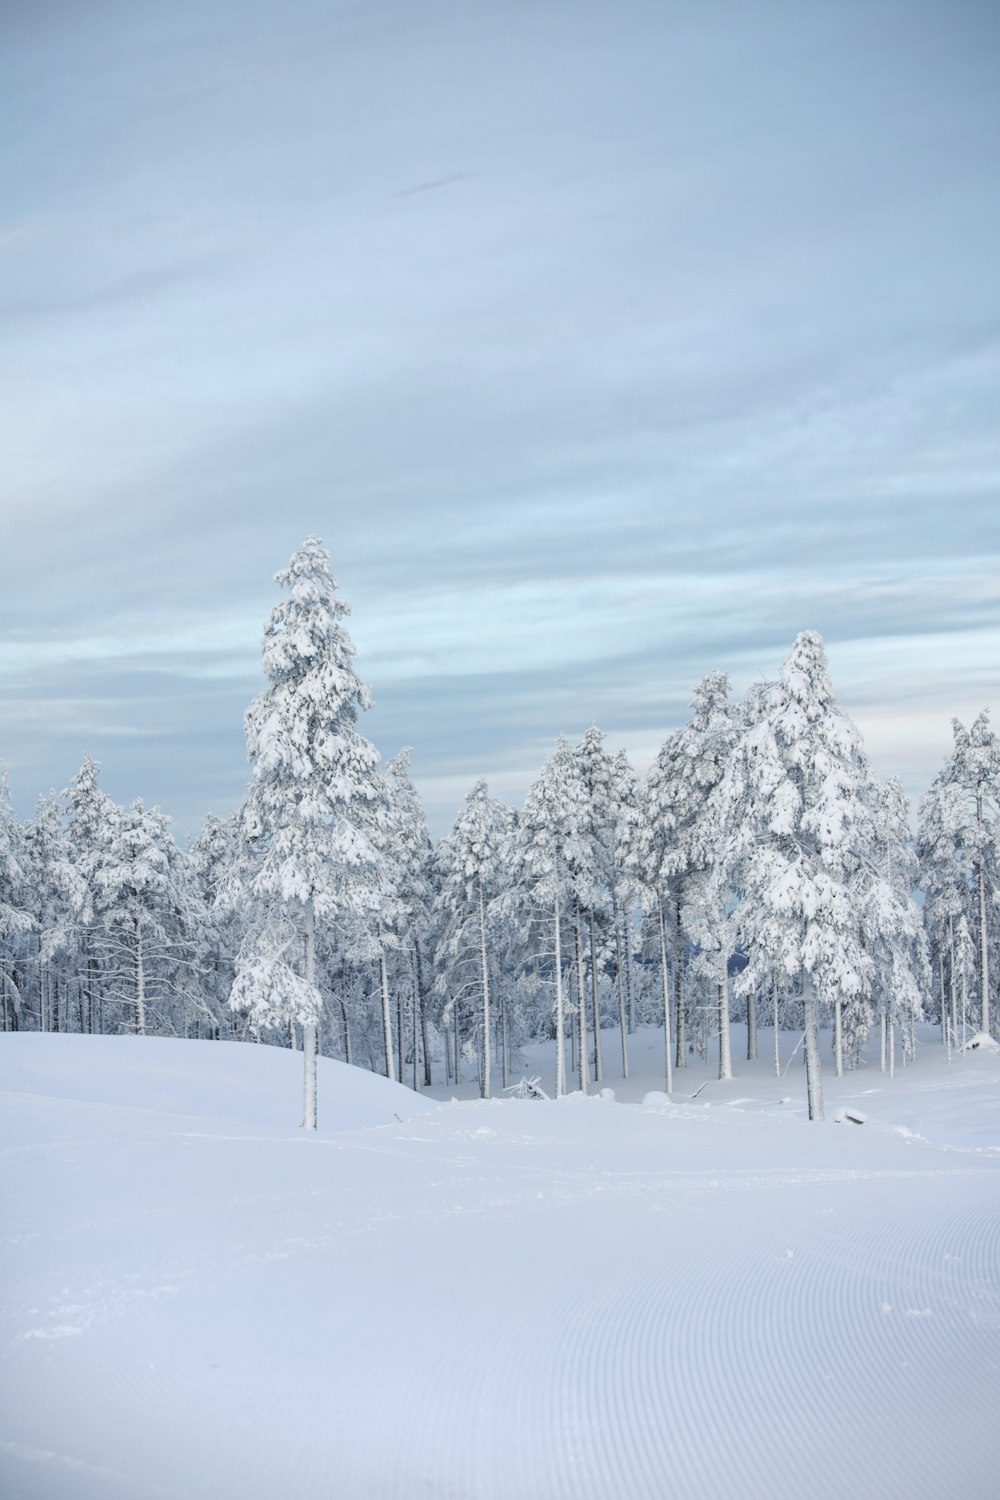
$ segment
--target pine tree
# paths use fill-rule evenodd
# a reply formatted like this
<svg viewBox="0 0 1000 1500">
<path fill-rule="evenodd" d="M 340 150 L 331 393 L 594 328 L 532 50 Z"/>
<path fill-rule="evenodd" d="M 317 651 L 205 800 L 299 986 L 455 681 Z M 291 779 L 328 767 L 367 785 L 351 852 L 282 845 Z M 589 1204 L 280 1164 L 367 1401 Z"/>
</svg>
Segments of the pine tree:
<svg viewBox="0 0 1000 1500">
<path fill-rule="evenodd" d="M 38 798 L 35 817 L 24 825 L 22 845 L 27 876 L 26 885 L 36 939 L 36 983 L 39 1030 L 62 1030 L 67 1020 L 69 973 L 64 960 L 76 947 L 73 914 L 80 900 L 80 880 L 69 854 L 69 841 L 62 824 L 62 810 L 54 793 Z M 82 987 L 78 977 L 79 1031 L 86 1030 Z M 58 960 L 62 955 L 64 971 L 60 977 Z"/>
<path fill-rule="evenodd" d="M 242 813 L 243 834 L 259 855 L 249 886 L 255 898 L 278 907 L 274 920 L 257 924 L 257 941 L 243 944 L 231 1003 L 248 1010 L 254 1025 L 273 1024 L 277 1016 L 300 1022 L 303 1029 L 304 1077 L 304 1129 L 316 1129 L 316 1047 L 321 1001 L 316 968 L 316 922 L 329 923 L 379 909 L 379 854 L 375 841 L 386 820 L 386 798 L 375 749 L 357 728 L 358 713 L 372 706 L 369 689 L 354 669 L 355 650 L 342 621 L 349 611 L 329 570 L 328 554 L 312 535 L 274 578 L 289 595 L 273 608 L 263 639 L 262 665 L 269 686 L 250 703 L 245 720 L 248 755 L 253 771 Z M 298 975 L 289 962 L 288 935 L 292 929 L 302 938 L 302 972 Z"/>
<path fill-rule="evenodd" d="M 589 799 L 575 755 L 564 736 L 560 736 L 557 746 L 527 794 L 519 827 L 519 896 L 548 911 L 552 925 L 554 948 L 556 1059 L 556 1097 L 565 1093 L 563 951 L 562 928 L 568 911 L 597 900 L 599 894 L 592 876 Z M 579 1086 L 585 1093 L 587 1088 L 585 1016 L 579 1015 Z"/>
<path fill-rule="evenodd" d="M 32 927 L 22 833 L 11 806 L 6 766 L 0 761 L 0 980 L 3 986 L 3 1030 L 20 1028 L 23 996 L 17 962 L 19 944 Z"/>
<path fill-rule="evenodd" d="M 908 803 L 898 778 L 892 776 L 884 785 L 875 787 L 874 814 L 875 845 L 870 866 L 861 877 L 862 888 L 867 882 L 868 898 L 865 907 L 867 946 L 875 965 L 873 996 L 879 1017 L 882 1043 L 883 1070 L 885 1065 L 885 1037 L 899 1027 L 906 1055 L 913 1055 L 916 1022 L 922 1012 L 923 999 L 931 990 L 927 945 L 921 913 L 910 894 L 918 880 L 918 861 L 909 841 Z M 842 1046 L 854 1064 L 859 1060 L 872 1020 L 869 997 L 858 996 L 844 1007 Z M 841 1047 L 835 1043 L 838 1071 L 842 1068 Z"/>
<path fill-rule="evenodd" d="M 480 1008 L 480 1096 L 490 1098 L 492 1086 L 492 1055 L 493 1001 L 491 981 L 491 952 L 498 925 L 497 904 L 508 879 L 515 819 L 511 808 L 489 796 L 487 782 L 479 780 L 472 789 L 448 836 L 442 841 L 438 852 L 441 880 L 437 907 L 443 920 L 439 945 L 441 974 L 439 984 L 453 991 L 452 1005 L 469 987 L 478 992 Z"/>
<path fill-rule="evenodd" d="M 875 784 L 856 728 L 835 702 L 822 641 L 814 631 L 800 633 L 776 683 L 758 693 L 753 722 L 738 740 L 719 789 L 719 817 L 724 836 L 716 882 L 720 890 L 736 892 L 735 928 L 749 962 L 735 984 L 743 995 L 771 980 L 777 971 L 801 987 L 804 1006 L 809 1117 L 823 1118 L 818 1029 L 820 999 L 832 1006 L 871 994 L 876 970 L 871 955 L 872 928 L 865 906 L 870 887 L 867 877 L 877 845 L 873 805 Z"/>
<path fill-rule="evenodd" d="M 90 1031 L 102 1031 L 104 1027 L 104 1004 L 106 985 L 104 953 L 110 898 L 99 876 L 108 858 L 107 835 L 116 811 L 114 801 L 98 786 L 100 765 L 89 754 L 84 756 L 80 769 L 62 794 L 66 812 L 69 854 L 76 876 L 68 919 L 73 926 L 78 965 L 85 978 Z"/>
<path fill-rule="evenodd" d="M 918 843 L 922 883 L 925 891 L 925 921 L 939 967 L 948 964 L 953 1003 L 959 973 L 964 986 L 971 981 L 978 1000 L 979 1027 L 987 1032 L 996 1021 L 991 1003 L 991 975 L 997 971 L 997 949 L 1000 938 L 997 898 L 1000 887 L 1000 746 L 984 711 L 968 731 L 957 719 L 953 721 L 955 749 L 921 803 Z M 975 970 L 970 975 L 963 957 L 966 942 L 958 943 L 959 931 L 974 938 Z"/>
<path fill-rule="evenodd" d="M 147 809 L 138 798 L 127 808 L 112 805 L 102 833 L 103 856 L 95 875 L 104 914 L 103 944 L 110 953 L 115 979 L 115 997 L 132 1010 L 130 1029 L 140 1036 L 148 1031 L 150 985 L 157 963 L 162 963 L 171 938 L 168 927 L 174 893 L 168 849 L 167 817 L 157 808 Z"/>
<path fill-rule="evenodd" d="M 399 959 L 403 974 L 397 975 L 397 985 L 411 994 L 412 1077 L 416 1088 L 421 1036 L 421 976 L 420 933 L 427 920 L 431 893 L 429 869 L 432 846 L 420 801 L 408 771 L 412 748 L 407 746 L 386 764 L 385 818 L 374 838 L 380 854 L 381 897 L 377 928 L 384 1043 L 388 1076 L 395 1077 L 390 996 L 390 954 Z M 397 994 L 397 1034 L 398 1076 L 404 1082 L 405 1043 L 401 994 Z"/>
<path fill-rule="evenodd" d="M 634 988 L 632 970 L 632 915 L 639 902 L 639 890 L 635 868 L 635 845 L 640 819 L 640 800 L 637 776 L 623 749 L 612 758 L 611 766 L 613 815 L 611 872 L 616 976 L 623 1077 L 629 1078 L 628 1034 L 634 1027 Z"/>
</svg>

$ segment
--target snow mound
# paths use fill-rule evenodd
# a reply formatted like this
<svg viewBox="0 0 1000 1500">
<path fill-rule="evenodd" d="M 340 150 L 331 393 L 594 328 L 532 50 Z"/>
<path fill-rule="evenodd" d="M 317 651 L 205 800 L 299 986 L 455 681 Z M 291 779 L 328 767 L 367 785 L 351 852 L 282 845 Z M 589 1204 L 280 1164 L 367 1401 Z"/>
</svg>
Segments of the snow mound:
<svg viewBox="0 0 1000 1500">
<path fill-rule="evenodd" d="M 141 1037 L 38 1033 L 8 1033 L 0 1036 L 0 1092 L 34 1095 L 169 1114 L 227 1120 L 271 1126 L 297 1126 L 301 1118 L 302 1054 L 288 1049 L 249 1043 Z M 351 1130 L 396 1123 L 436 1106 L 397 1082 L 322 1056 L 318 1061 L 319 1128 L 326 1130 Z"/>
<path fill-rule="evenodd" d="M 1000 1044 L 989 1034 L 985 1032 L 979 1032 L 965 1043 L 964 1051 L 1000 1052 Z"/>
</svg>

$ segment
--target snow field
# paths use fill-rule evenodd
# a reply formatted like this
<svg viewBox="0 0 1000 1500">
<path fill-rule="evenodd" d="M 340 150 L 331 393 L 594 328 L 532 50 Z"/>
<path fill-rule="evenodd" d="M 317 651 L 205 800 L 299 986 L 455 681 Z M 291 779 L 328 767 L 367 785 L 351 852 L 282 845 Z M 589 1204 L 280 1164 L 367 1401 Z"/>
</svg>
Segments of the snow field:
<svg viewBox="0 0 1000 1500">
<path fill-rule="evenodd" d="M 872 1070 L 826 1081 L 828 1123 L 807 1125 L 800 1065 L 776 1082 L 763 1061 L 732 1081 L 658 1107 L 585 1099 L 441 1103 L 436 1106 L 380 1079 L 320 1060 L 320 1130 L 313 1139 L 296 1129 L 302 1059 L 269 1047 L 24 1034 L 0 1039 L 5 1219 L 0 1481 L 7 1496 L 146 1500 L 147 1496 L 490 1500 L 659 1500 L 664 1497 L 984 1496 L 1000 1457 L 995 1415 L 1000 1368 L 1000 1059 L 978 1054 L 951 1064 L 932 1045 L 891 1082 Z M 663 1055 L 655 1031 L 636 1039 L 632 1090 L 640 1098 L 659 1081 L 641 1059 Z M 836 1108 L 862 1107 L 865 1125 L 833 1124 Z M 543 1048 L 524 1060 L 544 1074 Z M 708 1076 L 688 1068 L 691 1094 Z"/>
</svg>

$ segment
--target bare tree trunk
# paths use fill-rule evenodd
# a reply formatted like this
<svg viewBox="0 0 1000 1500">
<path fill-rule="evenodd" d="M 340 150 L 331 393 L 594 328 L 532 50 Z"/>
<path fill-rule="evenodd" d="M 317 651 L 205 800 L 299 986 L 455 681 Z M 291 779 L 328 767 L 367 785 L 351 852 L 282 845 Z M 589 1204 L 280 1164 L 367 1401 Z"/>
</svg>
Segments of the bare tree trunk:
<svg viewBox="0 0 1000 1500">
<path fill-rule="evenodd" d="M 681 903 L 678 895 L 674 903 L 675 935 L 673 973 L 675 1029 L 676 1040 L 675 1053 L 675 1061 L 677 1068 L 683 1068 L 687 1066 L 686 1055 L 687 1051 L 686 1024 L 683 989 L 683 943 L 681 929 Z"/>
<path fill-rule="evenodd" d="M 420 1087 L 419 1078 L 419 1063 L 418 998 L 415 986 L 411 991 L 411 1027 L 412 1049 L 412 1065 L 411 1086 L 414 1092 L 418 1092 Z"/>
<path fill-rule="evenodd" d="M 557 896 L 554 903 L 555 947 L 556 1011 L 556 1098 L 562 1097 L 565 1093 L 564 1013 L 562 982 L 561 929 L 561 916 L 559 900 Z"/>
<path fill-rule="evenodd" d="M 313 1019 L 303 1023 L 304 1104 L 302 1129 L 313 1131 L 317 1128 L 317 1022 Z M 304 921 L 304 976 L 307 984 L 316 987 L 315 913 L 312 899 L 305 902 Z"/>
<path fill-rule="evenodd" d="M 625 983 L 628 1013 L 628 1028 L 630 1033 L 634 1033 L 636 1028 L 635 999 L 632 984 L 631 939 L 631 926 L 630 917 L 626 913 L 624 922 L 625 952 Z"/>
<path fill-rule="evenodd" d="M 951 1034 L 953 1043 L 957 1037 L 957 992 L 955 968 L 955 954 L 953 920 L 949 917 L 949 977 Z"/>
<path fill-rule="evenodd" d="M 509 1048 L 508 1011 L 506 986 L 500 985 L 500 1033 L 502 1057 L 502 1085 L 505 1090 L 509 1087 Z"/>
<path fill-rule="evenodd" d="M 589 931 L 590 937 L 592 1005 L 595 1041 L 594 1070 L 595 1081 L 600 1084 L 603 1080 L 603 1069 L 601 1049 L 599 992 L 597 969 L 597 957 L 595 937 L 595 928 L 593 911 L 589 915 Z"/>
<path fill-rule="evenodd" d="M 491 1094 L 491 1036 L 490 993 L 485 924 L 485 908 L 481 874 L 478 881 L 478 897 L 480 940 L 480 953 L 482 996 L 482 1050 L 481 1097 L 489 1098 Z"/>
<path fill-rule="evenodd" d="M 841 1077 L 843 1073 L 843 1049 L 842 1026 L 842 1001 L 838 998 L 834 1005 L 834 1040 L 835 1072 L 837 1077 Z"/>
<path fill-rule="evenodd" d="M 614 914 L 616 949 L 616 980 L 619 1009 L 619 1021 L 621 1037 L 622 1067 L 622 1077 L 627 1080 L 629 1076 L 628 1033 L 624 977 L 622 971 L 622 950 L 620 914 L 616 902 Z"/>
<path fill-rule="evenodd" d="M 146 1035 L 145 980 L 142 928 L 140 919 L 137 915 L 134 919 L 135 947 L 135 989 L 136 1027 L 138 1035 Z"/>
<path fill-rule="evenodd" d="M 453 1036 L 455 1083 L 457 1087 L 461 1082 L 461 1057 L 460 1034 L 459 1003 L 456 1001 L 453 1008 Z"/>
<path fill-rule="evenodd" d="M 427 1021 L 422 969 L 422 963 L 419 939 L 415 938 L 413 947 L 419 1016 L 424 1079 L 424 1087 L 430 1087 L 432 1082 L 431 1060 L 428 1042 Z"/>
<path fill-rule="evenodd" d="M 577 991 L 578 1069 L 578 1087 L 585 1095 L 588 1091 L 588 1055 L 584 983 L 583 978 L 581 946 L 579 902 L 574 899 L 574 932 L 576 963 Z"/>
<path fill-rule="evenodd" d="M 808 1116 L 810 1120 L 824 1120 L 824 1115 L 819 1042 L 818 1013 L 818 998 L 812 976 L 806 974 L 803 986 L 806 1072 L 807 1084 Z"/>
<path fill-rule="evenodd" d="M 352 1048 L 349 1018 L 346 1003 L 342 994 L 339 999 L 344 1031 L 345 1060 L 348 1065 L 352 1065 Z"/>
<path fill-rule="evenodd" d="M 884 1008 L 880 1015 L 880 1071 L 885 1074 L 887 1066 L 887 1015 Z"/>
<path fill-rule="evenodd" d="M 729 1008 L 728 975 L 718 983 L 719 1043 L 719 1080 L 729 1080 L 733 1078 Z"/>
<path fill-rule="evenodd" d="M 978 869 L 979 936 L 980 958 L 980 988 L 981 994 L 980 1017 L 981 1030 L 989 1035 L 991 1029 L 990 999 L 989 986 L 989 953 L 987 927 L 986 891 L 984 863 L 980 861 Z"/>
<path fill-rule="evenodd" d="M 665 1069 L 666 1091 L 668 1095 L 673 1091 L 670 1010 L 669 978 L 664 916 L 662 902 L 658 896 L 657 903 L 658 926 L 660 949 L 664 1031 Z"/>
<path fill-rule="evenodd" d="M 752 1061 L 756 1059 L 758 1050 L 757 1041 L 756 991 L 750 991 L 747 996 L 747 1060 Z"/>
<path fill-rule="evenodd" d="M 774 1037 L 774 1054 L 775 1074 L 776 1078 L 780 1078 L 781 1069 L 779 1023 L 779 999 L 777 986 L 773 985 L 772 993 L 773 1025 Z"/>
<path fill-rule="evenodd" d="M 391 1003 L 389 989 L 388 972 L 382 928 L 380 923 L 378 927 L 379 951 L 379 969 L 386 1076 L 392 1081 L 396 1081 L 396 1072 L 393 1045 L 393 1033 Z"/>
</svg>

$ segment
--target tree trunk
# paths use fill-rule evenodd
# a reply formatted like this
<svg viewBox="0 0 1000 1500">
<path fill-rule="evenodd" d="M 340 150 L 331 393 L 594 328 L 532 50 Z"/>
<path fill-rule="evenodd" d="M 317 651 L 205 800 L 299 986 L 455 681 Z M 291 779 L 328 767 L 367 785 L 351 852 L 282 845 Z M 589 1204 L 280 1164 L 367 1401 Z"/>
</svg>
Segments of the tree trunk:
<svg viewBox="0 0 1000 1500">
<path fill-rule="evenodd" d="M 674 903 L 675 935 L 673 972 L 675 1031 L 676 1040 L 675 1053 L 676 1068 L 686 1068 L 687 1039 L 683 989 L 683 944 L 681 928 L 681 903 L 678 896 Z"/>
<path fill-rule="evenodd" d="M 665 926 L 662 901 L 657 897 L 657 907 L 661 968 L 661 975 L 664 1029 L 665 1069 L 666 1091 L 668 1095 L 672 1093 L 672 1060 L 670 1010 L 669 978 Z"/>
<path fill-rule="evenodd" d="M 957 1037 L 957 992 L 955 966 L 955 955 L 953 921 L 949 917 L 949 936 L 950 952 L 949 973 L 951 1039 L 953 1044 Z"/>
<path fill-rule="evenodd" d="M 137 915 L 134 919 L 135 947 L 135 989 L 136 1027 L 138 1035 L 146 1035 L 145 980 L 142 928 L 140 919 Z"/>
<path fill-rule="evenodd" d="M 775 1074 L 776 1078 L 780 1078 L 781 1070 L 779 1022 L 779 999 L 777 986 L 774 984 L 772 992 L 773 1026 L 774 1034 L 774 1052 Z"/>
<path fill-rule="evenodd" d="M 754 1061 L 757 1056 L 757 1031 L 756 992 L 750 992 L 747 996 L 747 1061 Z"/>
<path fill-rule="evenodd" d="M 980 985 L 981 995 L 980 1018 L 981 1030 L 989 1035 L 991 1029 L 990 999 L 989 988 L 989 952 L 987 926 L 986 889 L 984 863 L 980 861 L 978 869 L 979 936 L 980 956 Z"/>
<path fill-rule="evenodd" d="M 379 969 L 386 1076 L 393 1081 L 397 1080 L 393 1047 L 393 1037 L 392 1016 L 386 956 L 381 923 L 378 927 L 379 951 Z"/>
<path fill-rule="evenodd" d="M 806 974 L 803 986 L 806 1072 L 807 1084 L 808 1115 L 810 1120 L 824 1120 L 819 1040 L 818 1013 L 818 998 L 812 976 Z"/>
<path fill-rule="evenodd" d="M 594 1070 L 595 1081 L 600 1084 L 603 1080 L 603 1069 L 601 1049 L 599 992 L 594 917 L 592 911 L 589 916 L 590 951 L 591 955 L 591 979 L 592 1005 L 595 1041 Z"/>
<path fill-rule="evenodd" d="M 505 1090 L 509 1087 L 509 1046 L 508 1011 L 506 987 L 501 985 L 500 990 L 500 1022 L 502 1057 L 502 1085 Z"/>
<path fill-rule="evenodd" d="M 622 1065 L 622 1077 L 627 1080 L 629 1076 L 628 1033 L 625 991 L 622 962 L 621 917 L 616 903 L 614 914 L 616 950 L 616 981 L 619 1009 L 619 1020 L 621 1039 Z"/>
<path fill-rule="evenodd" d="M 453 1009 L 453 1038 L 455 1083 L 457 1087 L 461 1082 L 461 1058 L 459 1004 L 456 999 Z"/>
<path fill-rule="evenodd" d="M 842 1024 L 842 1001 L 838 998 L 834 1005 L 834 1042 L 835 1072 L 837 1077 L 841 1077 L 843 1073 L 843 1047 Z"/>
<path fill-rule="evenodd" d="M 304 1073 L 303 1097 L 304 1103 L 302 1129 L 313 1131 L 317 1128 L 317 1024 L 314 1018 L 303 1023 L 303 1051 Z M 304 922 L 304 976 L 307 984 L 315 988 L 316 984 L 315 914 L 312 899 L 305 903 Z"/>
<path fill-rule="evenodd" d="M 423 1063 L 424 1087 L 430 1087 L 432 1082 L 431 1060 L 428 1042 L 427 1022 L 422 970 L 422 963 L 419 939 L 415 938 L 413 947 L 416 979 L 417 995 Z"/>
<path fill-rule="evenodd" d="M 728 976 L 718 983 L 719 1035 L 719 1080 L 731 1080 L 733 1076 L 732 1065 L 729 1007 Z"/>
<path fill-rule="evenodd" d="M 481 1098 L 491 1097 L 491 1036 L 490 993 L 485 924 L 485 906 L 481 875 L 478 881 L 478 896 L 482 1001 L 482 1047 Z"/>
<path fill-rule="evenodd" d="M 636 1030 L 635 1000 L 632 984 L 631 941 L 631 927 L 630 916 L 626 913 L 624 918 L 625 976 L 625 982 L 628 1016 L 628 1028 L 631 1034 Z"/>
<path fill-rule="evenodd" d="M 352 1065 L 352 1048 L 349 1018 L 346 1003 L 342 994 L 339 1000 L 343 1024 L 344 1034 L 345 1060 L 348 1065 Z"/>
<path fill-rule="evenodd" d="M 554 903 L 555 945 L 556 1013 L 556 1098 L 562 1097 L 565 1093 L 565 1080 L 564 1029 L 561 957 L 561 917 L 559 900 L 557 896 Z"/>
<path fill-rule="evenodd" d="M 583 978 L 581 944 L 579 903 L 574 899 L 574 931 L 577 985 L 578 1085 L 581 1093 L 588 1093 L 588 1055 L 584 983 Z"/>
</svg>

